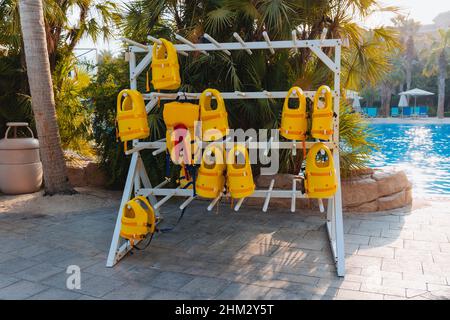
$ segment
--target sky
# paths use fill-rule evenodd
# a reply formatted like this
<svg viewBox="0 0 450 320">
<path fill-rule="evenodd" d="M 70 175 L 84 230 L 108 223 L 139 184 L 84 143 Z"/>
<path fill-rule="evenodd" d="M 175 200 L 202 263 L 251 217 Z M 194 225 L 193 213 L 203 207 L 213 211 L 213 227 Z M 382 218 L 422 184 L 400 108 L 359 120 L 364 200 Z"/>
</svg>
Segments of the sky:
<svg viewBox="0 0 450 320">
<path fill-rule="evenodd" d="M 381 0 L 380 2 L 384 5 L 400 7 L 400 13 L 406 15 L 415 20 L 420 22 L 423 25 L 428 24 L 432 24 L 435 17 L 442 12 L 450 11 L 450 0 Z M 97 44 L 88 39 L 83 39 L 77 47 L 80 48 L 95 48 L 98 50 L 108 50 L 115 54 L 117 54 L 120 50 L 120 40 L 111 40 L 108 42 L 99 41 Z M 382 25 L 390 25 L 391 23 L 390 19 L 394 16 L 394 14 L 386 13 L 378 13 L 363 21 L 358 21 L 363 25 L 370 28 Z M 84 55 L 89 59 L 95 61 L 95 52 Z M 87 52 L 79 49 L 76 53 L 80 55 Z M 120 3 L 124 1 L 116 1 Z"/>
</svg>

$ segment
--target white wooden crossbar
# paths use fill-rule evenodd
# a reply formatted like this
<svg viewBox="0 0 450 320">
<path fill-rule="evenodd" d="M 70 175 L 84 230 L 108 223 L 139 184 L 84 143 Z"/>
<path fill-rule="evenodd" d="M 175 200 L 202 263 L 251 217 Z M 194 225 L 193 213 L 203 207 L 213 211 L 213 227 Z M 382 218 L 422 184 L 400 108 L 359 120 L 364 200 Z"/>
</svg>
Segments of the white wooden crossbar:
<svg viewBox="0 0 450 320">
<path fill-rule="evenodd" d="M 291 49 L 295 52 L 302 48 L 308 48 L 334 73 L 333 94 L 333 109 L 337 116 L 334 120 L 334 133 L 332 141 L 324 143 L 332 150 L 335 169 L 337 174 L 338 186 L 336 194 L 327 200 L 327 230 L 338 276 L 344 276 L 345 269 L 344 239 L 341 194 L 339 152 L 339 122 L 341 55 L 342 40 L 338 39 L 326 39 L 327 29 L 322 32 L 320 39 L 314 40 L 298 40 L 297 32 L 293 29 L 291 40 L 281 41 L 273 41 L 266 32 L 262 33 L 264 41 L 246 42 L 236 33 L 232 34 L 236 42 L 221 43 L 205 33 L 204 37 L 210 43 L 193 43 L 180 35 L 175 35 L 176 39 L 184 44 L 174 44 L 178 53 L 184 55 L 194 52 L 200 52 L 205 55 L 212 51 L 222 51 L 227 55 L 236 50 L 243 50 L 250 54 L 255 50 L 270 50 L 272 54 L 281 49 Z M 120 234 L 122 210 L 127 201 L 138 194 L 148 197 L 158 216 L 160 215 L 159 208 L 173 197 L 185 197 L 184 202 L 180 205 L 180 209 L 184 209 L 197 198 L 193 193 L 193 189 L 183 189 L 179 187 L 175 189 L 164 188 L 169 182 L 165 180 L 153 188 L 139 153 L 144 150 L 153 149 L 153 155 L 163 153 L 166 148 L 165 138 L 157 141 L 146 142 L 137 140 L 133 140 L 133 147 L 126 153 L 132 155 L 128 174 L 125 186 L 106 265 L 111 268 L 130 251 L 131 247 L 129 242 L 120 238 Z M 150 66 L 152 59 L 152 45 L 142 44 L 125 38 L 121 39 L 131 45 L 127 53 L 130 69 L 130 89 L 137 89 L 137 78 Z M 308 195 L 297 189 L 295 177 L 291 191 L 274 189 L 275 181 L 272 180 L 267 190 L 255 190 L 253 194 L 247 197 L 264 199 L 263 212 L 267 210 L 271 198 L 278 198 L 291 199 L 292 208 L 295 212 L 295 200 L 301 198 L 307 198 Z M 271 149 L 290 149 L 295 153 L 297 149 L 304 147 L 300 141 L 276 141 L 272 138 L 268 141 L 255 142 L 248 139 L 245 143 L 249 149 L 263 149 L 266 157 Z M 227 99 L 284 99 L 288 91 L 271 91 L 267 89 L 260 92 L 222 92 L 222 98 Z M 173 100 L 180 96 L 185 96 L 189 99 L 199 99 L 200 93 L 186 93 L 182 92 L 168 93 L 159 93 L 154 92 L 142 95 L 147 102 L 146 111 L 150 112 L 157 104 L 159 100 Z M 210 201 L 207 210 L 211 211 L 225 194 L 223 193 Z M 321 50 L 325 47 L 334 48 L 334 58 L 327 55 Z M 147 37 L 153 43 L 161 44 L 160 39 L 151 36 Z M 238 201 L 234 209 L 238 211 L 245 200 L 244 198 Z M 316 91 L 305 91 L 305 95 L 310 98 L 314 97 Z M 317 142 L 307 141 L 304 146 L 308 149 Z M 137 63 L 137 53 L 145 53 L 144 57 Z M 324 210 L 323 199 L 319 199 L 320 210 Z M 202 143 L 198 144 L 202 148 L 210 143 Z M 230 135 L 225 139 L 225 143 L 231 139 Z M 158 202 L 157 197 L 162 197 Z"/>
</svg>

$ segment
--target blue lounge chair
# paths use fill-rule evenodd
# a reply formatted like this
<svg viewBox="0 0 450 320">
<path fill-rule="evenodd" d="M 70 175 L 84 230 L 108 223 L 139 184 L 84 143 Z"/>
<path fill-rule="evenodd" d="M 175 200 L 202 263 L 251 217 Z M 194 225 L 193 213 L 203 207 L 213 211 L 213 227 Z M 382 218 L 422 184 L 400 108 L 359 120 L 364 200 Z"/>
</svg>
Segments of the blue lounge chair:
<svg viewBox="0 0 450 320">
<path fill-rule="evenodd" d="M 397 107 L 391 107 L 391 117 L 398 117 L 399 115 L 399 108 Z"/>
<path fill-rule="evenodd" d="M 378 109 L 375 107 L 368 107 L 367 110 L 367 115 L 370 117 L 377 117 L 377 113 Z"/>
<path fill-rule="evenodd" d="M 410 107 L 403 107 L 403 116 L 410 117 L 412 113 L 412 108 Z"/>
<path fill-rule="evenodd" d="M 419 109 L 419 116 L 424 117 L 428 117 L 428 107 L 426 106 L 420 106 Z"/>
</svg>

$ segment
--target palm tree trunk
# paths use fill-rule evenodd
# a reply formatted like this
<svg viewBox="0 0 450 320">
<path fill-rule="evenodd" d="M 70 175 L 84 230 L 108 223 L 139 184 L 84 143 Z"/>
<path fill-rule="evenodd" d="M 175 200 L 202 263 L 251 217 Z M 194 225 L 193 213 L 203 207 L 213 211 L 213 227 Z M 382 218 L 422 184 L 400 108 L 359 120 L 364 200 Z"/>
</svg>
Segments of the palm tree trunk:
<svg viewBox="0 0 450 320">
<path fill-rule="evenodd" d="M 60 143 L 59 129 L 57 124 L 53 88 L 48 57 L 46 37 L 43 14 L 42 0 L 20 0 L 19 6 L 20 18 L 24 44 L 27 72 L 32 100 L 32 107 L 35 119 L 37 132 L 40 142 L 40 152 L 43 165 L 45 189 L 46 194 L 67 193 L 73 193 L 74 191 L 68 180 L 63 152 Z"/>
<path fill-rule="evenodd" d="M 384 117 L 388 117 L 390 114 L 390 107 L 392 92 L 392 88 L 390 84 L 388 83 L 383 83 L 381 87 L 381 115 Z"/>
<path fill-rule="evenodd" d="M 445 95 L 445 84 L 447 73 L 447 60 L 445 52 L 445 48 L 439 56 L 439 63 L 438 61 L 439 66 L 438 85 L 438 99 L 437 114 L 438 118 L 444 118 Z"/>
</svg>

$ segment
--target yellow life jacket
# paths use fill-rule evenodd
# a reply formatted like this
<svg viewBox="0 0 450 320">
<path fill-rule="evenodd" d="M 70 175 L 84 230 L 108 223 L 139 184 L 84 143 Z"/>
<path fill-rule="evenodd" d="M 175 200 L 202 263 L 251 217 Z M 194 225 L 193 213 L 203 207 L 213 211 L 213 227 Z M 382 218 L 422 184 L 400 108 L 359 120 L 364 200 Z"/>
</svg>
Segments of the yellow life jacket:
<svg viewBox="0 0 450 320">
<path fill-rule="evenodd" d="M 165 89 L 177 89 L 180 87 L 181 83 L 179 68 L 178 58 L 176 50 L 173 44 L 169 41 L 165 39 L 161 38 L 159 40 L 163 43 L 160 45 L 154 43 L 152 50 L 152 62 L 151 66 L 152 70 L 152 82 L 153 86 L 156 90 Z"/>
<path fill-rule="evenodd" d="M 314 104 L 312 116 L 312 126 L 311 133 L 312 137 L 317 139 L 324 140 L 330 140 L 333 133 L 333 111 L 332 96 L 331 89 L 327 86 L 324 85 L 319 88 L 316 93 L 314 99 Z M 323 93 L 325 97 L 324 105 L 325 104 L 324 108 L 319 108 L 320 99 Z"/>
<path fill-rule="evenodd" d="M 202 158 L 202 162 L 198 172 L 196 183 L 196 192 L 200 197 L 212 199 L 218 197 L 224 188 L 225 180 L 224 172 L 226 168 L 224 153 L 222 145 L 210 144 L 205 149 Z"/>
<path fill-rule="evenodd" d="M 228 151 L 227 158 L 227 185 L 230 192 L 232 198 L 243 198 L 248 196 L 252 194 L 255 189 L 248 151 L 247 151 L 246 147 L 241 144 L 236 144 L 232 149 Z M 239 159 L 239 157 L 244 157 L 245 163 L 242 163 L 242 159 Z"/>
<path fill-rule="evenodd" d="M 142 139 L 149 136 L 149 129 L 143 96 L 136 90 L 126 89 L 118 93 L 117 104 L 117 114 L 116 119 L 117 123 L 116 132 L 117 137 L 123 142 L 126 142 L 135 139 Z M 126 97 L 122 100 L 123 95 Z"/>
<path fill-rule="evenodd" d="M 285 99 L 282 113 L 282 117 L 280 130 L 280 134 L 287 139 L 292 140 L 305 140 L 306 138 L 307 125 L 306 112 L 306 98 L 301 88 L 295 86 L 290 89 Z M 296 109 L 289 108 L 289 100 L 291 95 L 294 91 L 296 92 L 298 99 L 299 106 Z"/>
<path fill-rule="evenodd" d="M 228 115 L 226 110 L 224 101 L 219 91 L 214 89 L 207 89 L 203 91 L 200 97 L 200 118 L 202 122 L 202 137 L 203 141 L 213 141 L 217 140 L 221 138 L 227 134 L 228 126 Z M 212 96 L 214 96 L 216 100 L 217 104 L 217 108 L 212 110 L 211 105 Z"/>
<path fill-rule="evenodd" d="M 195 142 L 195 123 L 199 118 L 199 106 L 195 104 L 174 101 L 164 105 L 163 117 L 166 127 L 166 144 L 173 162 L 179 164 L 190 164 L 199 153 L 199 149 L 194 142 Z M 183 150 L 183 156 L 180 156 L 180 150 Z M 190 157 L 185 154 L 184 153 L 190 153 Z"/>
<path fill-rule="evenodd" d="M 122 212 L 120 236 L 126 239 L 130 240 L 131 245 L 134 245 L 134 242 L 145 238 L 147 234 L 155 233 L 156 223 L 156 217 L 153 208 L 145 197 L 141 196 L 137 196 L 126 203 Z"/>
<path fill-rule="evenodd" d="M 334 165 L 333 156 L 329 148 L 324 143 L 317 143 L 312 146 L 307 155 L 305 174 L 305 184 L 307 196 L 310 198 L 328 198 L 334 195 L 337 189 L 337 179 Z M 327 156 L 327 160 L 318 162 L 317 159 L 317 154 L 322 150 L 324 150 Z"/>
</svg>

